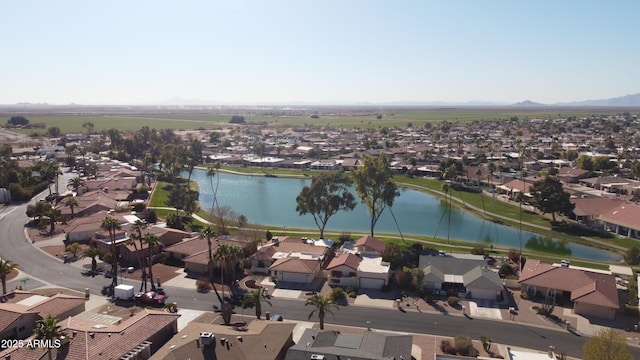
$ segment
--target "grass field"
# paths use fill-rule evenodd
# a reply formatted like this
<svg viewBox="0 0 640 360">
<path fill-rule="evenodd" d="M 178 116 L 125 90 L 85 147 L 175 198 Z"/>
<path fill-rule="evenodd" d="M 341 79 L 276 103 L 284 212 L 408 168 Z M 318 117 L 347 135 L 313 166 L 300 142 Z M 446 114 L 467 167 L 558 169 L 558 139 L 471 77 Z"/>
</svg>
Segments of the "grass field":
<svg viewBox="0 0 640 360">
<path fill-rule="evenodd" d="M 297 126 L 307 125 L 328 126 L 339 128 L 373 128 L 398 126 L 403 127 L 410 123 L 414 126 L 423 126 L 428 123 L 451 122 L 462 122 L 492 120 L 505 120 L 515 116 L 521 119 L 531 119 L 535 118 L 548 119 L 570 116 L 583 117 L 595 114 L 617 113 L 621 110 L 580 109 L 536 108 L 531 109 L 499 108 L 428 108 L 417 109 L 407 108 L 385 109 L 387 108 L 349 111 L 345 109 L 333 111 L 318 109 L 319 118 L 313 119 L 299 111 L 290 116 L 281 114 L 275 115 L 266 111 L 247 110 L 245 117 L 248 124 L 263 123 Z M 27 116 L 31 123 L 44 123 L 48 127 L 59 127 L 63 133 L 75 133 L 87 131 L 81 125 L 87 122 L 93 123 L 97 132 L 114 128 L 123 131 L 135 131 L 144 126 L 157 129 L 196 129 L 201 128 L 210 129 L 228 126 L 232 114 L 213 113 L 207 114 L 183 114 L 179 113 L 165 114 L 105 115 L 31 115 Z M 47 129 L 23 129 L 18 131 L 24 134 L 45 133 Z M 380 119 L 376 118 L 379 114 L 383 115 Z M 309 109 L 309 114 L 316 112 Z"/>
</svg>

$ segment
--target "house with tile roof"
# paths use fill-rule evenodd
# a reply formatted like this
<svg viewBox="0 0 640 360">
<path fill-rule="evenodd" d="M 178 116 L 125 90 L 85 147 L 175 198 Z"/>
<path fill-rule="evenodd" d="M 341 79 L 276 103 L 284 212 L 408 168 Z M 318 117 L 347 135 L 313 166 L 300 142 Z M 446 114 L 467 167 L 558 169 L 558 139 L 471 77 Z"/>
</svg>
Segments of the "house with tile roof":
<svg viewBox="0 0 640 360">
<path fill-rule="evenodd" d="M 366 235 L 359 238 L 356 242 L 354 246 L 357 252 L 362 253 L 360 254 L 371 253 L 381 255 L 384 251 L 386 247 L 386 243 L 372 236 Z"/>
<path fill-rule="evenodd" d="M 571 219 L 587 225 L 597 226 L 596 220 L 603 213 L 609 212 L 625 201 L 613 198 L 591 197 L 577 197 L 570 200 L 575 206 L 569 217 Z"/>
<path fill-rule="evenodd" d="M 272 256 L 272 263 L 268 268 L 270 276 L 276 281 L 287 282 L 310 284 L 321 275 L 321 271 L 325 261 L 332 250 L 333 242 L 325 240 L 316 240 L 305 238 L 284 237 L 283 239 L 275 238 L 270 246 L 274 247 L 275 251 Z"/>
<path fill-rule="evenodd" d="M 330 285 L 346 287 L 357 287 L 358 282 L 357 271 L 360 264 L 361 258 L 355 254 L 347 253 L 343 253 L 333 258 L 329 263 L 325 269 L 329 272 L 328 277 L 328 281 Z"/>
<path fill-rule="evenodd" d="M 424 273 L 422 284 L 426 289 L 434 292 L 446 294 L 451 293 L 455 293 L 462 297 L 468 297 L 474 299 L 480 299 L 495 300 L 501 298 L 504 290 L 504 285 L 497 273 L 488 269 L 484 260 L 479 260 L 446 256 L 421 255 L 419 259 L 419 267 Z"/>
<path fill-rule="evenodd" d="M 519 282 L 522 290 L 532 296 L 563 303 L 573 304 L 573 312 L 587 317 L 595 317 L 613 320 L 620 309 L 619 299 L 614 275 L 593 272 L 569 267 L 556 266 L 550 263 L 531 259 L 526 262 L 521 274 Z"/>
<path fill-rule="evenodd" d="M 640 239 L 640 218 L 638 215 L 640 212 L 640 206 L 634 203 L 628 202 L 617 203 L 617 206 L 605 209 L 596 217 L 597 220 L 604 230 L 617 234 L 637 239 Z"/>
<path fill-rule="evenodd" d="M 71 317 L 58 323 L 62 331 L 67 334 L 61 348 L 52 350 L 54 358 L 63 358 L 67 360 L 119 359 L 124 360 L 147 359 L 177 332 L 177 320 L 180 315 L 167 313 L 163 311 L 141 309 L 138 313 L 114 324 L 105 324 L 97 320 L 92 320 L 82 317 Z M 47 348 L 16 347 L 0 351 L 0 359 L 41 359 L 46 357 Z"/>
<path fill-rule="evenodd" d="M 203 274 L 208 272 L 209 253 L 209 248 L 207 240 L 199 238 L 199 235 L 185 239 L 180 242 L 174 244 L 163 249 L 164 252 L 169 254 L 169 257 L 183 261 L 185 265 L 185 271 L 196 273 Z M 217 237 L 211 239 L 211 249 L 212 255 L 220 244 L 234 245 L 244 249 L 249 243 L 240 239 Z"/>
<path fill-rule="evenodd" d="M 32 292 L 19 290 L 16 290 L 1 297 L 0 298 L 0 338 L 7 339 L 24 339 L 32 334 L 37 321 L 49 316 L 51 316 L 62 319 L 79 314 L 85 310 L 86 298 L 62 294 L 57 294 L 50 297 L 42 296 Z"/>
<path fill-rule="evenodd" d="M 406 334 L 389 333 L 378 331 L 366 331 L 360 334 L 314 329 L 306 329 L 298 342 L 287 351 L 285 360 L 332 359 L 373 359 L 377 360 L 390 359 L 412 359 L 411 351 L 413 342 L 413 336 Z"/>
<path fill-rule="evenodd" d="M 225 360 L 252 360 L 257 358 L 267 360 L 283 360 L 286 352 L 293 344 L 292 335 L 296 324 L 288 322 L 261 321 L 253 320 L 241 331 L 229 326 L 196 322 L 192 322 L 174 336 L 159 350 L 152 356 L 150 360 L 181 360 L 185 359 L 200 360 L 210 359 Z"/>
</svg>

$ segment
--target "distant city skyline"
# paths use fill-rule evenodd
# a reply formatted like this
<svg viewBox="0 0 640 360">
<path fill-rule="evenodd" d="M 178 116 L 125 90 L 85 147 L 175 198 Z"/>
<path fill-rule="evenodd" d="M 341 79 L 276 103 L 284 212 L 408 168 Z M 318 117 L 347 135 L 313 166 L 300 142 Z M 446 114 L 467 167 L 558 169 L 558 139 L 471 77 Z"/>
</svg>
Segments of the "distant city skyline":
<svg viewBox="0 0 640 360">
<path fill-rule="evenodd" d="M 329 0 L 318 2 L 293 0 L 247 1 L 114 1 L 101 3 L 63 0 L 57 2 L 43 1 L 7 2 L 0 5 L 0 20 L 4 27 L 0 104 L 30 103 L 116 105 L 177 104 L 321 104 L 462 103 L 477 102 L 511 104 L 527 100 L 548 104 L 620 97 L 640 92 L 640 52 L 636 26 L 640 2 L 560 1 L 425 1 Z"/>
</svg>

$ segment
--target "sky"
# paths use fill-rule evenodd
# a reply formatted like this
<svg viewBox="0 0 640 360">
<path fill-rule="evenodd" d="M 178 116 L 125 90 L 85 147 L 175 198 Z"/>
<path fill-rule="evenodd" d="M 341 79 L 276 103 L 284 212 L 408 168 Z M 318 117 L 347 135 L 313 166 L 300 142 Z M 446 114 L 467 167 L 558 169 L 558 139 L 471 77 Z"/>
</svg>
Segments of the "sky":
<svg viewBox="0 0 640 360">
<path fill-rule="evenodd" d="M 640 32 L 638 28 L 639 1 L 544 0 L 520 1 L 509 0 L 411 1 L 344 0 L 168 1 L 109 1 L 25 0 L 0 3 L 0 105 L 22 102 L 58 104 L 156 104 L 188 101 L 216 104 L 320 104 L 419 102 L 462 102 L 477 101 L 513 103 L 525 100 L 550 103 L 612 98 L 640 92 Z"/>
</svg>

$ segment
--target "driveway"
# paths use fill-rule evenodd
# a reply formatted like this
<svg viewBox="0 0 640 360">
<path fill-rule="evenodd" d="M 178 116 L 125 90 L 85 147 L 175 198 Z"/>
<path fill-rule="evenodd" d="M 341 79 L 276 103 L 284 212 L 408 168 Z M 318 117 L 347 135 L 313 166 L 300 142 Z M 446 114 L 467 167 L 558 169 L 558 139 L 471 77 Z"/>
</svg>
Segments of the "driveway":
<svg viewBox="0 0 640 360">
<path fill-rule="evenodd" d="M 479 317 L 500 320 L 502 320 L 502 316 L 501 311 L 498 305 L 495 301 L 489 300 L 483 300 L 479 299 L 477 300 L 468 302 L 469 309 L 471 317 Z"/>
</svg>

